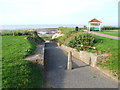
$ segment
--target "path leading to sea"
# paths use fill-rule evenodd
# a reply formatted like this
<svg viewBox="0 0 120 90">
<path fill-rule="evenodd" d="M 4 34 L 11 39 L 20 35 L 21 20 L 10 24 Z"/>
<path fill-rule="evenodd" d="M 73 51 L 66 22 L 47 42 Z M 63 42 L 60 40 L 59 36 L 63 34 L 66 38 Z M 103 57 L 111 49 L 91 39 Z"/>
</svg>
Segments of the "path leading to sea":
<svg viewBox="0 0 120 90">
<path fill-rule="evenodd" d="M 55 44 L 51 42 L 47 42 L 45 45 L 45 63 L 46 77 L 46 81 L 45 88 L 118 88 L 118 83 L 114 81 L 108 77 L 104 75 L 99 71 L 97 71 L 97 70 L 82 62 L 81 61 L 74 58 L 72 59 L 73 61 L 73 70 L 66 70 L 67 60 L 67 56 L 66 52 L 63 51 L 59 48 Z"/>
<path fill-rule="evenodd" d="M 90 31 L 92 32 L 86 31 L 89 33 L 94 34 L 100 36 L 109 38 L 113 39 L 120 40 L 120 37 L 108 35 L 95 32 Z"/>
</svg>

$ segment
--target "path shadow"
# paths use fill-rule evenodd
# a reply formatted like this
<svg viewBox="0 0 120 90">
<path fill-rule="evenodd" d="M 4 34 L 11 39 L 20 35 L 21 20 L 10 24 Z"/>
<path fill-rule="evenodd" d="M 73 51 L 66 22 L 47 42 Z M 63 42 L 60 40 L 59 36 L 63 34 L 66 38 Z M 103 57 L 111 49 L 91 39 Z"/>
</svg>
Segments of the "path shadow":
<svg viewBox="0 0 120 90">
<path fill-rule="evenodd" d="M 83 65 L 80 65 L 75 63 L 73 59 L 72 64 L 73 69 L 82 68 L 89 66 L 91 65 L 85 65 L 87 64 Z M 78 60 L 78 62 L 79 62 L 79 61 Z"/>
</svg>

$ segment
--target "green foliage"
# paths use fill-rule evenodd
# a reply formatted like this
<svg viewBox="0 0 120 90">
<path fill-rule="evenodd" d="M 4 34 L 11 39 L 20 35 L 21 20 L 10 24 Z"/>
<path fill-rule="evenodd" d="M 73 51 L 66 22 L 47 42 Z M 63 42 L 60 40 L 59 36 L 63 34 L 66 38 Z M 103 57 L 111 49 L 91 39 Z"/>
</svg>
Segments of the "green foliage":
<svg viewBox="0 0 120 90">
<path fill-rule="evenodd" d="M 62 27 L 59 27 L 58 30 L 59 30 L 64 34 L 70 33 L 71 32 L 75 32 L 75 28 Z M 84 30 L 84 28 L 78 28 L 78 31 L 80 31 Z"/>
<path fill-rule="evenodd" d="M 82 28 L 79 28 L 79 31 L 76 31 L 73 29 L 65 27 L 59 27 L 59 31 L 60 29 L 63 34 L 64 32 L 64 35 L 63 36 L 56 39 L 55 40 L 62 44 L 64 44 L 73 48 L 75 48 L 79 51 L 80 50 L 85 50 L 90 48 L 82 47 L 79 45 L 92 46 L 95 42 L 96 44 L 96 41 L 94 37 L 90 34 L 84 32 Z"/>
<path fill-rule="evenodd" d="M 94 35 L 94 36 L 90 34 L 83 32 L 77 31 L 79 32 L 74 32 L 70 33 L 69 30 L 65 31 L 65 32 L 69 32 L 68 36 L 66 33 L 63 35 L 65 36 L 60 37 L 54 40 L 61 42 L 63 42 L 61 43 L 67 46 L 71 46 L 69 47 L 75 48 L 79 51 L 80 50 L 84 50 L 95 53 L 98 52 L 98 54 L 102 54 L 106 53 L 109 54 L 108 58 L 107 58 L 104 60 L 99 62 L 98 65 L 99 66 L 103 68 L 107 69 L 113 72 L 113 75 L 119 78 L 120 78 L 119 70 L 118 70 L 120 67 L 120 60 L 118 60 L 119 56 L 119 54 L 118 54 L 120 51 L 117 50 L 119 50 L 118 47 L 118 40 L 108 38 Z M 115 29 L 119 30 L 118 29 L 118 28 L 113 29 L 115 30 L 109 30 L 108 31 L 108 27 L 104 27 L 103 29 L 107 28 L 106 29 L 105 31 L 103 30 L 104 31 L 99 33 L 102 33 L 110 35 L 117 36 L 119 32 L 120 31 L 116 31 Z M 79 45 L 90 46 L 96 47 L 97 51 L 92 49 L 86 48 L 84 46 L 84 48 Z M 109 28 L 113 28 L 114 27 L 109 27 Z"/>
<path fill-rule="evenodd" d="M 120 38 L 119 34 L 120 34 L 119 30 L 101 30 L 103 31 L 98 33 L 100 33 L 110 35 L 115 36 L 119 36 Z"/>
<path fill-rule="evenodd" d="M 109 26 L 105 26 L 100 29 L 105 30 L 120 30 L 120 27 L 115 27 Z"/>
<path fill-rule="evenodd" d="M 47 37 L 42 37 L 43 39 L 48 40 L 52 40 L 52 36 L 45 36 Z"/>
<path fill-rule="evenodd" d="M 31 62 L 24 60 L 24 57 L 29 55 L 32 54 L 36 47 L 36 45 L 31 41 L 27 39 L 25 39 L 25 36 L 2 36 L 2 87 L 5 88 L 38 88 L 42 87 L 43 83 L 43 72 Z"/>
<path fill-rule="evenodd" d="M 76 33 L 76 31 L 68 31 L 70 32 L 66 32 L 66 34 L 65 34 L 61 37 L 60 37 L 57 39 L 59 43 L 63 44 L 67 38 L 71 37 L 69 36 L 72 35 L 74 33 Z"/>
<path fill-rule="evenodd" d="M 84 28 L 78 28 L 78 30 L 84 30 Z"/>
<path fill-rule="evenodd" d="M 64 34 L 65 34 L 71 31 L 74 31 L 74 28 L 63 27 L 59 27 L 58 30 L 59 30 Z"/>
<path fill-rule="evenodd" d="M 79 45 L 89 46 L 93 46 L 95 42 L 95 39 L 91 34 L 87 33 L 83 32 L 85 33 L 82 32 L 80 32 L 78 33 L 71 38 L 67 41 L 66 45 L 72 47 L 72 48 L 76 48 L 78 50 L 85 50 L 90 48 L 82 47 Z"/>
<path fill-rule="evenodd" d="M 98 36 L 94 36 L 98 39 L 102 39 L 102 44 L 101 42 L 97 43 L 94 45 L 99 51 L 99 52 L 104 53 L 108 53 L 110 56 L 104 61 L 106 62 L 99 62 L 98 65 L 104 68 L 106 68 L 113 72 L 113 73 L 115 76 L 120 77 L 120 76 L 118 76 L 118 68 L 120 68 L 119 64 L 120 64 L 119 60 L 118 59 L 119 54 L 118 53 L 118 40 L 107 38 Z"/>
<path fill-rule="evenodd" d="M 35 39 L 36 42 L 41 42 L 39 43 L 44 42 L 46 41 L 42 38 L 38 36 L 34 37 L 31 38 Z"/>
<path fill-rule="evenodd" d="M 6 31 L 1 31 L 1 35 L 4 36 L 17 36 L 26 35 L 30 35 L 37 34 L 37 31 L 33 30 L 10 30 Z"/>
</svg>

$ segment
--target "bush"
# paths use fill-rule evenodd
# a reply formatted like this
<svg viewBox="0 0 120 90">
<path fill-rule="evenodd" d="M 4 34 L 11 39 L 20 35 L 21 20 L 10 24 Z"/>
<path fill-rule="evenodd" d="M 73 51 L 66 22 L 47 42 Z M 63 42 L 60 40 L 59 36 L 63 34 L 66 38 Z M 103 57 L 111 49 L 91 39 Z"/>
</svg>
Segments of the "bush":
<svg viewBox="0 0 120 90">
<path fill-rule="evenodd" d="M 54 40 L 60 43 L 61 44 L 63 44 L 70 47 L 75 48 L 79 51 L 80 50 L 85 50 L 90 49 L 86 47 L 82 47 L 79 45 L 89 46 L 93 46 L 96 42 L 97 44 L 97 39 L 94 39 L 96 38 L 92 35 L 88 33 L 84 32 L 82 28 L 78 28 L 80 29 L 77 31 L 74 30 L 74 29 L 63 27 L 59 27 L 59 31 L 60 29 L 63 34 L 64 32 L 64 35 L 63 36 L 56 39 Z"/>
<path fill-rule="evenodd" d="M 120 27 L 115 27 L 109 26 L 105 26 L 100 29 L 102 30 L 120 30 Z"/>
<path fill-rule="evenodd" d="M 80 50 L 85 50 L 90 48 L 82 47 L 79 45 L 89 46 L 93 46 L 96 42 L 95 38 L 90 34 L 88 33 L 83 33 L 81 32 L 79 33 L 76 35 L 75 35 L 68 40 L 65 44 L 68 46 L 73 47 L 71 48 L 75 48 L 79 51 Z"/>
</svg>

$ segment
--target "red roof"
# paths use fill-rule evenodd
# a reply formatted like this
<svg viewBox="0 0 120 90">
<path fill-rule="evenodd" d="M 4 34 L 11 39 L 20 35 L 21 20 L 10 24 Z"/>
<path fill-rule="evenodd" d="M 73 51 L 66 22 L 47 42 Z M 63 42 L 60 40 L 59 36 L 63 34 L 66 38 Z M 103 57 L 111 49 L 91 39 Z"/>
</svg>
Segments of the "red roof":
<svg viewBox="0 0 120 90">
<path fill-rule="evenodd" d="M 88 22 L 96 22 L 103 23 L 95 18 L 90 21 Z"/>
</svg>

